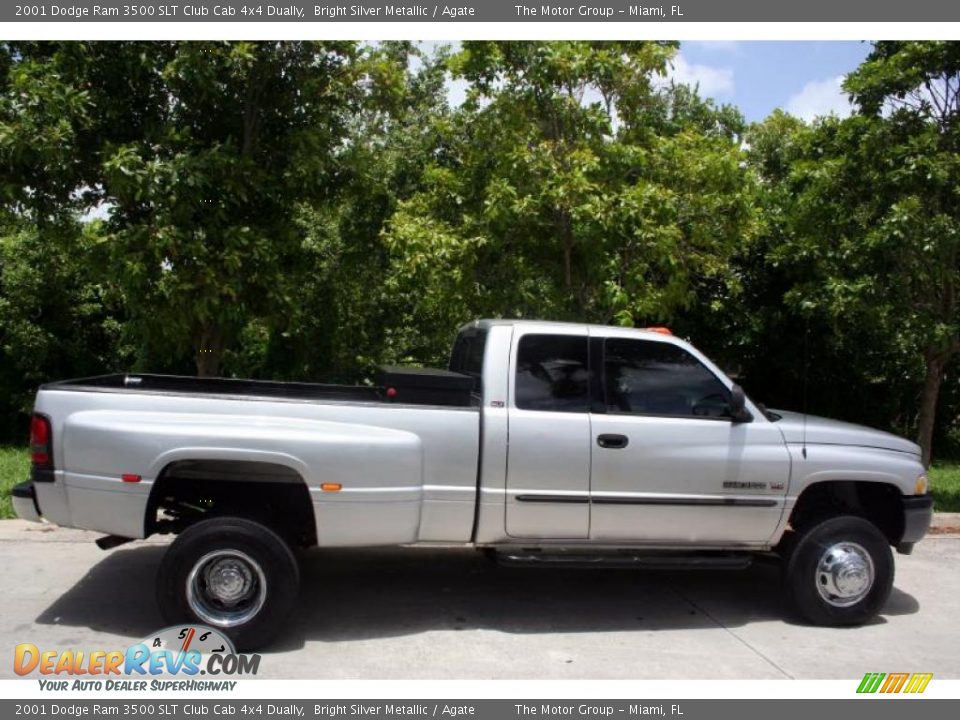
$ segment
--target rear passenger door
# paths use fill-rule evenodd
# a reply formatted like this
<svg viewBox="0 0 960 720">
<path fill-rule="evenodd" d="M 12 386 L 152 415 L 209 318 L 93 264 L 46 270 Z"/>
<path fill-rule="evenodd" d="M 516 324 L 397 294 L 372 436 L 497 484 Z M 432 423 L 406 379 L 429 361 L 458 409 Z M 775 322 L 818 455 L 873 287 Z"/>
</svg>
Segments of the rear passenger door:
<svg viewBox="0 0 960 720">
<path fill-rule="evenodd" d="M 587 330 L 556 331 L 516 330 L 513 338 L 508 429 L 506 528 L 507 535 L 524 538 L 586 539 L 589 535 L 590 433 L 590 383 Z"/>
<path fill-rule="evenodd" d="M 696 355 L 669 340 L 639 339 L 635 337 L 610 337 L 593 339 L 603 344 L 601 378 L 605 401 L 592 416 L 591 539 L 597 541 L 634 541 L 669 545 L 763 543 L 773 535 L 781 516 L 791 460 L 783 440 L 775 425 L 759 414 L 750 422 L 734 422 L 729 412 L 730 392 L 726 383 Z"/>
</svg>

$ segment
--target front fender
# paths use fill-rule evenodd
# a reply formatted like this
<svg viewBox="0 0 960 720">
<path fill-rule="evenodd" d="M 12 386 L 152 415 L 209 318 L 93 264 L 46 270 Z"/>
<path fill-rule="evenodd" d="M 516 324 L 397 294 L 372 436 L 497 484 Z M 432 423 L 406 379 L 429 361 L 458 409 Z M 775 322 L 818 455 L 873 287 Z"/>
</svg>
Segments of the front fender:
<svg viewBox="0 0 960 720">
<path fill-rule="evenodd" d="M 815 483 L 840 480 L 885 483 L 898 488 L 903 495 L 914 495 L 917 477 L 925 472 L 919 457 L 909 453 L 870 447 L 837 445 L 789 444 L 788 448 L 792 458 L 792 468 L 787 500 L 791 504 L 807 488 Z"/>
<path fill-rule="evenodd" d="M 787 446 L 791 456 L 791 477 L 780 523 L 770 541 L 770 545 L 776 545 L 783 536 L 798 499 L 808 488 L 821 483 L 846 481 L 884 484 L 896 488 L 904 498 L 914 496 L 917 477 L 925 472 L 919 457 L 910 453 L 880 448 L 832 444 L 791 443 Z"/>
</svg>

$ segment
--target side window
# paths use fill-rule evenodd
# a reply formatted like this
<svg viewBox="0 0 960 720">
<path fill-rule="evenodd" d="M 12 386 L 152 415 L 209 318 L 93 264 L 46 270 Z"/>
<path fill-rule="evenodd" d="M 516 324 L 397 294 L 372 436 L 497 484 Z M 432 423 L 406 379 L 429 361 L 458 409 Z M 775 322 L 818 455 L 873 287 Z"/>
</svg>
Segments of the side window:
<svg viewBox="0 0 960 720">
<path fill-rule="evenodd" d="M 587 412 L 589 407 L 589 383 L 587 336 L 541 335 L 524 335 L 519 341 L 515 387 L 517 407 L 523 409 L 562 412 Z"/>
<path fill-rule="evenodd" d="M 618 338 L 608 338 L 605 343 L 604 379 L 608 412 L 667 416 L 715 418 L 729 417 L 730 392 L 716 377 L 693 356 L 681 348 L 668 343 Z"/>
</svg>

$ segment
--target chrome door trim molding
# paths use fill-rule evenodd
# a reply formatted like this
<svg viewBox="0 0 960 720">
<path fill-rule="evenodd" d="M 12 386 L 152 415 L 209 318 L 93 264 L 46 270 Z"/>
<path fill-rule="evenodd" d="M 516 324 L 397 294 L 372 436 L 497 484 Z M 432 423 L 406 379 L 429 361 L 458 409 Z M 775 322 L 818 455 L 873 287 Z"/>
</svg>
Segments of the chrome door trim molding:
<svg viewBox="0 0 960 720">
<path fill-rule="evenodd" d="M 665 505 L 688 506 L 730 506 L 753 507 L 775 507 L 780 504 L 778 500 L 765 498 L 662 498 L 650 497 L 640 498 L 632 496 L 595 496 L 591 498 L 584 496 L 558 495 L 530 493 L 526 493 L 515 496 L 515 500 L 519 502 L 564 503 L 586 503 L 616 505 Z"/>
<path fill-rule="evenodd" d="M 519 502 L 565 503 L 577 503 L 584 504 L 590 502 L 587 496 L 562 495 L 540 494 L 528 494 L 515 495 L 515 500 Z"/>
</svg>

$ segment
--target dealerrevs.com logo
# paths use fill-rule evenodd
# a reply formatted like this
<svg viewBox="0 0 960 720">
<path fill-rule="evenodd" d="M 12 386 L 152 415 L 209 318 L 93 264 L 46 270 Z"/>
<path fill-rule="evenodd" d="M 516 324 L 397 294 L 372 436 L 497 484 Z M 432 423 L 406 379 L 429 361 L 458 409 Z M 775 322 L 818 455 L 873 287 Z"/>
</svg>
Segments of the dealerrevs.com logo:
<svg viewBox="0 0 960 720">
<path fill-rule="evenodd" d="M 234 689 L 237 681 L 226 678 L 257 675 L 261 658 L 260 654 L 238 654 L 228 637 L 213 628 L 200 625 L 184 625 L 165 628 L 124 649 L 105 650 L 45 649 L 31 643 L 17 644 L 14 654 L 14 672 L 19 676 L 38 675 L 41 690 L 71 690 L 124 691 L 169 690 L 229 691 Z"/>
<path fill-rule="evenodd" d="M 893 694 L 901 693 L 912 694 L 923 693 L 933 676 L 933 673 L 913 673 L 897 672 L 895 673 L 866 673 L 857 689 L 857 693 L 874 694 L 872 693 Z"/>
</svg>

